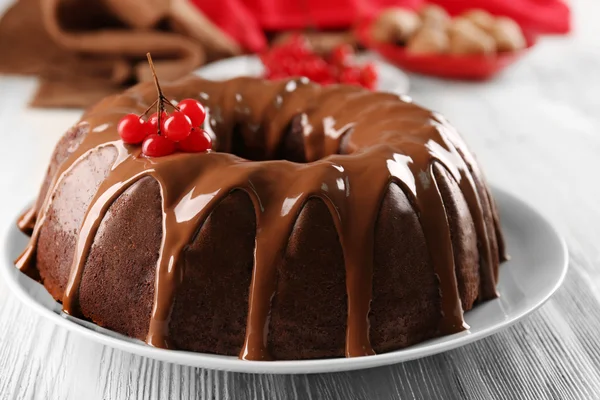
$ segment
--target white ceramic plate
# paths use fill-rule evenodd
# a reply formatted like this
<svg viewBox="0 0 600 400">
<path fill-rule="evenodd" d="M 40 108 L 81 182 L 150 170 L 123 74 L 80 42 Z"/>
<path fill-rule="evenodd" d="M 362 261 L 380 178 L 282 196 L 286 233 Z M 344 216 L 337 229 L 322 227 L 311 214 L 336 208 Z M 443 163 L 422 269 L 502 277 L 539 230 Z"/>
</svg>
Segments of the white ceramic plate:
<svg viewBox="0 0 600 400">
<path fill-rule="evenodd" d="M 197 70 L 196 74 L 204 78 L 214 80 L 222 80 L 232 78 L 238 76 L 261 76 L 265 70 L 257 56 L 241 56 L 227 59 L 226 59 L 209 64 Z M 399 69 L 383 60 L 373 53 L 364 53 L 356 58 L 358 62 L 370 61 L 376 64 L 379 74 L 377 90 L 402 94 L 407 94 L 409 89 L 409 81 L 408 76 Z"/>
<path fill-rule="evenodd" d="M 403 362 L 456 348 L 493 334 L 513 324 L 542 305 L 560 286 L 567 271 L 568 257 L 565 243 L 553 226 L 531 207 L 515 197 L 496 188 L 493 192 L 499 207 L 511 260 L 501 266 L 498 289 L 501 297 L 485 303 L 466 313 L 465 318 L 470 327 L 469 331 L 438 338 L 398 351 L 367 357 L 274 362 L 242 361 L 233 357 L 160 349 L 148 346 L 140 341 L 128 338 L 84 321 L 61 314 L 61 307 L 46 291 L 43 286 L 21 273 L 14 267 L 13 262 L 25 246 L 27 239 L 14 225 L 9 230 L 0 269 L 7 285 L 21 301 L 41 315 L 70 330 L 109 346 L 133 353 L 169 362 L 205 368 L 254 373 L 308 373 L 341 371 L 367 368 Z"/>
</svg>

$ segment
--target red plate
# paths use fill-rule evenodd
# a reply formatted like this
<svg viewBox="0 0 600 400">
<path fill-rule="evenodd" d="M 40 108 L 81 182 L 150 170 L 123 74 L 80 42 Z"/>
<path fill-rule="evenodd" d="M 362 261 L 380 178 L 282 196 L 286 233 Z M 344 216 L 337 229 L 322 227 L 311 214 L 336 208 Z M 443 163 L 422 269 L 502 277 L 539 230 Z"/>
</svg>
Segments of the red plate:
<svg viewBox="0 0 600 400">
<path fill-rule="evenodd" d="M 499 53 L 493 56 L 482 56 L 478 55 L 470 56 L 445 55 L 441 54 L 411 54 L 401 46 L 377 42 L 370 38 L 369 29 L 370 24 L 366 23 L 357 29 L 358 38 L 364 46 L 377 52 L 385 58 L 399 67 L 409 71 L 446 78 L 469 80 L 484 80 L 489 79 L 525 55 L 536 42 L 534 35 L 524 32 L 528 46 L 522 50 L 510 52 Z"/>
</svg>

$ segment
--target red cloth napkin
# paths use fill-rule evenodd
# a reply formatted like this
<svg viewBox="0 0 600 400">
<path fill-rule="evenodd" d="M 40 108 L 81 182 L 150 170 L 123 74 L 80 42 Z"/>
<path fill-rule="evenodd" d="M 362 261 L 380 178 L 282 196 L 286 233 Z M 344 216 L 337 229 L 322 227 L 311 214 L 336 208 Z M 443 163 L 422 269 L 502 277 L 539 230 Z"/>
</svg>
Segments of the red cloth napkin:
<svg viewBox="0 0 600 400">
<path fill-rule="evenodd" d="M 441 5 L 451 14 L 459 14 L 469 9 L 478 8 L 482 8 L 493 14 L 507 16 L 512 18 L 524 28 L 532 32 L 539 33 L 545 33 L 562 34 L 567 33 L 571 30 L 570 19 L 570 10 L 568 6 L 564 1 L 558 0 L 430 0 L 431 3 L 435 3 Z"/>
<path fill-rule="evenodd" d="M 210 0 L 190 0 L 193 4 L 200 8 L 203 13 L 215 24 L 246 49 L 252 52 L 259 52 L 266 48 L 267 42 L 257 16 L 260 11 L 258 7 L 247 6 L 249 2 L 242 0 L 222 0 L 218 1 Z"/>
<path fill-rule="evenodd" d="M 297 0 L 293 1 L 271 0 L 223 0 L 219 1 L 209 0 L 190 0 L 217 25 L 250 52 L 259 52 L 265 49 L 268 44 L 263 31 L 283 31 L 309 28 L 330 29 L 351 28 L 360 18 L 373 17 L 384 8 L 392 6 L 400 6 L 412 8 L 417 8 L 423 0 Z"/>
<path fill-rule="evenodd" d="M 217 25 L 250 52 L 259 52 L 268 45 L 263 31 L 281 31 L 308 28 L 330 29 L 351 28 L 358 20 L 371 18 L 387 7 L 397 6 L 416 9 L 427 2 L 420 0 L 302 0 L 292 1 L 270 0 L 190 0 L 198 7 Z M 440 4 L 454 14 L 473 8 L 483 8 L 494 14 L 508 16 L 514 19 L 523 27 L 536 33 L 567 33 L 570 29 L 570 16 L 569 7 L 561 0 L 431 0 L 430 2 Z"/>
</svg>

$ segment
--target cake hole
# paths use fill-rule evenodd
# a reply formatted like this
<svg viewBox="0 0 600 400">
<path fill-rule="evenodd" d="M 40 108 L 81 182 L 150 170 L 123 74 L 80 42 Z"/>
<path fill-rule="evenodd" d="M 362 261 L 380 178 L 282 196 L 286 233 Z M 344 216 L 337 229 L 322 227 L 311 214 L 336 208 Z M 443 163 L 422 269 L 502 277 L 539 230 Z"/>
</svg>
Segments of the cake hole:
<svg viewBox="0 0 600 400">
<path fill-rule="evenodd" d="M 264 144 L 266 140 L 264 130 L 253 128 L 243 123 L 236 124 L 233 128 L 231 136 L 230 153 L 242 158 L 252 161 L 286 160 L 298 163 L 307 163 L 305 148 L 305 140 L 301 115 L 297 115 L 284 130 L 279 143 L 272 155 L 267 154 L 266 148 Z M 353 128 L 349 128 L 342 133 L 339 138 L 339 142 L 340 146 L 336 154 L 349 154 L 353 152 L 350 143 L 350 139 Z M 328 156 L 331 154 L 325 154 L 323 158 Z"/>
<path fill-rule="evenodd" d="M 306 159 L 304 149 L 304 141 L 300 116 L 296 116 L 292 121 L 285 129 L 279 144 L 273 154 L 269 156 L 264 145 L 266 139 L 262 130 L 253 130 L 243 124 L 236 124 L 233 129 L 231 139 L 231 148 L 230 153 L 242 158 L 253 161 L 280 160 L 286 160 L 299 163 L 305 163 Z"/>
<path fill-rule="evenodd" d="M 231 133 L 231 141 L 228 150 L 224 144 L 224 147 L 218 150 L 230 153 L 247 160 L 254 161 L 285 160 L 300 163 L 308 163 L 316 160 L 307 161 L 306 156 L 304 131 L 302 121 L 302 115 L 298 114 L 292 120 L 284 130 L 278 145 L 274 152 L 270 156 L 267 152 L 265 144 L 265 132 L 259 128 L 249 126 L 244 123 L 239 123 L 234 126 Z M 350 127 L 339 135 L 339 150 L 334 154 L 350 154 L 354 152 L 350 140 L 354 128 Z M 331 154 L 324 154 L 321 158 L 329 156 Z M 324 150 L 322 147 L 315 151 Z M 323 146 L 322 142 L 319 146 Z"/>
<path fill-rule="evenodd" d="M 255 132 L 251 132 L 248 127 L 241 124 L 236 124 L 233 129 L 231 139 L 231 148 L 230 152 L 235 155 L 242 158 L 253 161 L 263 161 L 267 160 L 264 148 L 265 147 L 260 145 L 264 138 L 258 138 L 259 134 Z M 251 142 L 250 138 L 254 139 Z"/>
</svg>

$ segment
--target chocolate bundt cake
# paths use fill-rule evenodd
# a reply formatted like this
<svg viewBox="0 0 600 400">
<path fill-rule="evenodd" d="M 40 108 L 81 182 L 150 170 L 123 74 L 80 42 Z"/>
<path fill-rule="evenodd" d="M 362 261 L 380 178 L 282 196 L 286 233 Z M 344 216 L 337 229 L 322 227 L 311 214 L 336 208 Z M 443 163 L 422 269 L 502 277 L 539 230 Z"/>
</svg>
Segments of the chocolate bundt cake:
<svg viewBox="0 0 600 400">
<path fill-rule="evenodd" d="M 122 143 L 115 125 L 127 113 L 140 113 L 157 98 L 153 84 L 141 84 L 120 95 L 109 97 L 91 109 L 58 143 L 36 203 L 18 222 L 32 236 L 16 266 L 41 281 L 66 312 L 158 347 L 237 356 L 251 360 L 294 359 L 362 356 L 399 349 L 427 339 L 468 329 L 462 314 L 479 302 L 495 297 L 499 263 L 505 256 L 495 205 L 475 159 L 454 129 L 440 116 L 389 93 L 374 93 L 357 87 L 337 85 L 322 87 L 303 79 L 272 82 L 247 77 L 220 82 L 190 78 L 162 88 L 170 99 L 197 98 L 209 111 L 205 128 L 213 138 L 213 152 L 198 154 L 179 153 L 159 158 L 144 157 L 139 147 Z"/>
</svg>

